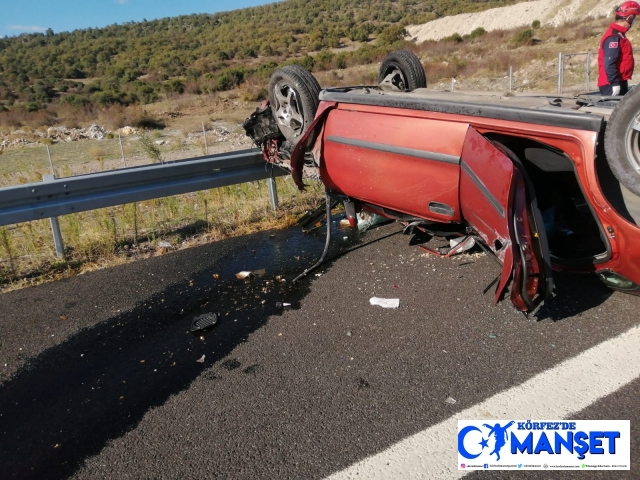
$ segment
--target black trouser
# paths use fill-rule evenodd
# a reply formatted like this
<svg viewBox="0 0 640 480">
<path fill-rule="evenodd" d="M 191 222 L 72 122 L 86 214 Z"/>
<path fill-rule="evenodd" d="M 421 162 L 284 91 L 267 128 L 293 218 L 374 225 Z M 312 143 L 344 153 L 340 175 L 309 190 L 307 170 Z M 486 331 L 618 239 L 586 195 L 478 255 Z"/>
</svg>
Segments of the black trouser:
<svg viewBox="0 0 640 480">
<path fill-rule="evenodd" d="M 600 86 L 599 88 L 601 95 L 606 96 L 612 96 L 613 92 L 612 91 L 612 85 L 608 84 L 609 85 Z M 625 95 L 628 91 L 628 82 L 626 81 L 621 81 L 620 84 L 620 91 L 619 95 Z"/>
</svg>

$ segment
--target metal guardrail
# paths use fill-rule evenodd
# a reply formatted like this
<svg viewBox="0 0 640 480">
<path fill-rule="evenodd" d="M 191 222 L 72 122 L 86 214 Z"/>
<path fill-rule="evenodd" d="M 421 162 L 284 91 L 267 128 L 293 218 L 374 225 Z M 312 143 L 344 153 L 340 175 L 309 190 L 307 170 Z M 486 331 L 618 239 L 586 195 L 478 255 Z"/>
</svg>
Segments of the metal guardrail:
<svg viewBox="0 0 640 480">
<path fill-rule="evenodd" d="M 265 179 L 287 174 L 279 169 L 267 170 L 262 153 L 254 149 L 194 158 L 168 163 L 122 169 L 64 178 L 45 177 L 44 182 L 8 187 L 0 189 L 0 226 L 52 217 L 123 204 Z"/>
<path fill-rule="evenodd" d="M 271 205 L 274 211 L 277 207 L 277 192 L 275 186 L 275 177 L 286 175 L 286 171 L 277 168 L 273 169 L 266 164 L 261 151 L 253 149 L 144 166 L 126 168 L 84 175 L 61 178 L 46 175 L 42 182 L 9 187 L 0 189 L 0 226 L 50 218 L 54 237 L 60 236 L 56 217 L 63 215 L 202 190 L 267 179 Z M 64 250 L 60 237 L 60 246 L 56 240 L 56 249 L 61 256 Z"/>
</svg>

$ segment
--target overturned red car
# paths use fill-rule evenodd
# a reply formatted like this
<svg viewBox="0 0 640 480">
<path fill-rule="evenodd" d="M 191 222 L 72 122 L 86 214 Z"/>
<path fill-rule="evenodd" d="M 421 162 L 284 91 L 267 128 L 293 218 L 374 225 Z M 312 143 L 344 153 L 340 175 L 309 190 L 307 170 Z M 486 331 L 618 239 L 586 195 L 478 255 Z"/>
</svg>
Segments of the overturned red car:
<svg viewBox="0 0 640 480">
<path fill-rule="evenodd" d="M 244 124 L 246 131 L 263 150 L 267 161 L 289 168 L 298 187 L 304 188 L 303 171 L 316 168 L 330 198 L 343 202 L 348 217 L 355 222 L 356 211 L 364 210 L 401 222 L 408 228 L 431 232 L 449 231 L 473 239 L 500 260 L 503 269 L 496 291 L 496 302 L 509 290 L 512 303 L 519 311 L 533 311 L 553 290 L 552 270 L 594 273 L 612 289 L 640 295 L 640 88 L 631 90 L 625 97 L 603 97 L 592 93 L 573 97 L 432 91 L 426 88 L 426 76 L 419 59 L 407 51 L 389 53 L 379 68 L 378 85 L 321 89 L 313 75 L 295 64 L 275 71 L 269 86 L 269 99 Z"/>
</svg>

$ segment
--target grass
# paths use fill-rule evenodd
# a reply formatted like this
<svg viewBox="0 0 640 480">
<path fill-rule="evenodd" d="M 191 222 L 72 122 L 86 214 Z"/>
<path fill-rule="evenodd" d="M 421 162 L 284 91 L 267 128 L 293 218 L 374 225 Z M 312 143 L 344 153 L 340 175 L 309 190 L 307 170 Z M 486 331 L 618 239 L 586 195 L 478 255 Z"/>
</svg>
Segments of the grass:
<svg viewBox="0 0 640 480">
<path fill-rule="evenodd" d="M 176 249 L 269 229 L 280 228 L 293 224 L 299 215 L 318 204 L 322 189 L 319 185 L 312 185 L 304 192 L 300 192 L 290 179 L 281 177 L 276 180 L 280 204 L 277 212 L 271 212 L 266 181 L 260 181 L 97 210 L 59 217 L 62 234 L 66 248 L 66 257 L 63 262 L 55 257 L 50 226 L 47 220 L 37 221 L 4 227 L 0 231 L 0 291 L 24 287 L 102 267 L 115 265 L 166 253 L 167 249 L 158 246 L 158 241 L 169 242 Z"/>
</svg>

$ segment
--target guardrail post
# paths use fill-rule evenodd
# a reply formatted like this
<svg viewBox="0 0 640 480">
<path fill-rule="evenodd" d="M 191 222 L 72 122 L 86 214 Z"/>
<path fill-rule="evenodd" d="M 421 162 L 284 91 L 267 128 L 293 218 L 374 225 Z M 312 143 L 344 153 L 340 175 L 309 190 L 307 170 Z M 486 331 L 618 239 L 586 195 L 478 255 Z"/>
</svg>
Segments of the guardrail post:
<svg viewBox="0 0 640 480">
<path fill-rule="evenodd" d="M 271 177 L 267 179 L 267 184 L 268 188 L 271 207 L 274 212 L 277 211 L 278 205 L 278 199 L 276 183 L 275 178 Z"/>
<path fill-rule="evenodd" d="M 57 217 L 49 218 L 50 222 L 56 255 L 59 258 L 64 258 L 65 252 L 64 253 L 65 248 L 60 228 L 60 225 Z M 55 175 L 43 175 L 43 182 L 49 182 L 55 179 Z"/>
<path fill-rule="evenodd" d="M 56 217 L 49 218 L 50 222 L 53 236 L 54 244 L 55 251 L 58 258 L 64 258 L 65 254 L 64 249 L 64 245 L 59 223 L 58 218 Z"/>
</svg>

